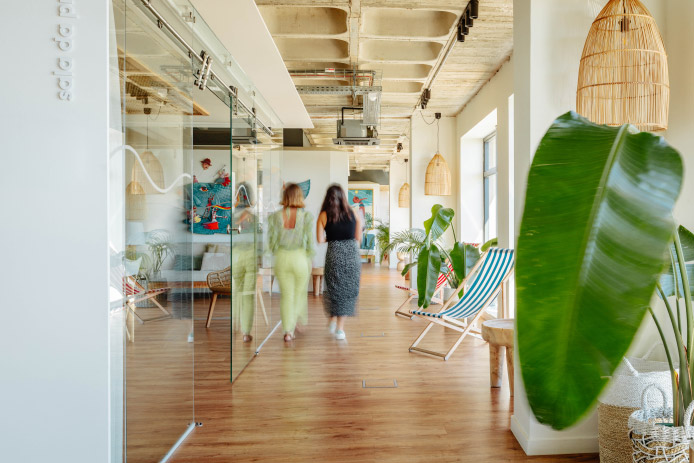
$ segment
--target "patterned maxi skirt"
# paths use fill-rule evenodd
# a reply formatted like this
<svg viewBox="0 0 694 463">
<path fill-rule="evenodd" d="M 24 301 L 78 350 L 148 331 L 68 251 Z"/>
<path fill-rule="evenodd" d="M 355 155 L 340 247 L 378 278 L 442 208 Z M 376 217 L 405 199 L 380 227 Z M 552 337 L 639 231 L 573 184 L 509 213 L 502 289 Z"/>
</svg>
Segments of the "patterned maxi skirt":
<svg viewBox="0 0 694 463">
<path fill-rule="evenodd" d="M 325 288 L 323 299 L 325 312 L 329 316 L 354 316 L 360 285 L 361 265 L 357 240 L 329 241 L 324 270 Z"/>
</svg>

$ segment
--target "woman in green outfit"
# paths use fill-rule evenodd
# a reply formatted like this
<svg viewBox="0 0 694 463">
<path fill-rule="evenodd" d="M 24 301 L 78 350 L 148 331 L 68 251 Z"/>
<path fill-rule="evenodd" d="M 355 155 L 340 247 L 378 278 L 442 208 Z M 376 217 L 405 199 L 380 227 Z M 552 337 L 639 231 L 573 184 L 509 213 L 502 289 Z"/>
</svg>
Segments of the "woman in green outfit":
<svg viewBox="0 0 694 463">
<path fill-rule="evenodd" d="M 300 187 L 296 184 L 287 184 L 284 190 L 281 204 L 283 208 L 270 216 L 269 223 L 269 246 L 275 257 L 274 271 L 279 283 L 281 294 L 280 308 L 285 342 L 293 341 L 297 322 L 303 325 L 307 324 L 307 305 L 308 281 L 311 270 L 311 258 L 314 254 L 313 235 L 313 218 L 311 214 L 304 210 L 303 193 Z"/>
<path fill-rule="evenodd" d="M 247 182 L 243 182 L 238 186 L 237 199 L 232 218 L 232 225 L 239 233 L 232 235 L 232 274 L 235 289 L 232 293 L 232 312 L 234 320 L 240 320 L 241 329 L 244 343 L 249 343 L 253 338 L 251 334 L 255 313 L 255 296 L 257 273 L 256 264 L 255 237 L 256 217 L 253 213 L 252 194 L 251 186 Z"/>
</svg>

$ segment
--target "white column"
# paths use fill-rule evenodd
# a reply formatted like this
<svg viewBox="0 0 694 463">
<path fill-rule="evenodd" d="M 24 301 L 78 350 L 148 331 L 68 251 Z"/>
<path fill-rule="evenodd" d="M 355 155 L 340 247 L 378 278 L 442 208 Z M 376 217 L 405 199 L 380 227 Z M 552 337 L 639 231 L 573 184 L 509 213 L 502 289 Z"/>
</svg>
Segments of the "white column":
<svg viewBox="0 0 694 463">
<path fill-rule="evenodd" d="M 3 461 L 66 461 L 90 463 L 109 461 L 109 311 L 108 196 L 109 0 L 62 2 L 55 0 L 3 2 L 4 61 L 12 64 L 0 89 L 3 165 L 0 171 L 0 195 L 7 204 L 0 236 L 3 260 L 0 279 L 4 320 L 3 334 L 0 338 L 0 373 L 0 408 L 3 418 L 0 428 Z"/>
<path fill-rule="evenodd" d="M 400 190 L 403 184 L 407 182 L 409 165 L 402 161 L 390 161 L 390 233 L 391 239 L 396 233 L 408 230 L 410 219 L 410 207 L 404 208 L 400 207 L 398 199 Z M 396 268 L 398 261 L 395 252 L 390 255 L 390 264 L 391 268 Z"/>
</svg>

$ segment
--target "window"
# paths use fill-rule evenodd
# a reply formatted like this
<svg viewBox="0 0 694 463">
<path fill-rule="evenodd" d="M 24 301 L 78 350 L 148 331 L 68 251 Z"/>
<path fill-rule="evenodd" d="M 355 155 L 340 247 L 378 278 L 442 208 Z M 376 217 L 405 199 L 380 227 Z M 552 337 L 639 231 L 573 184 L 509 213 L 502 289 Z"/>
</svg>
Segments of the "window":
<svg viewBox="0 0 694 463">
<path fill-rule="evenodd" d="M 497 159 L 496 144 L 496 132 L 484 139 L 484 195 L 484 242 L 497 237 L 497 175 L 496 163 Z"/>
</svg>

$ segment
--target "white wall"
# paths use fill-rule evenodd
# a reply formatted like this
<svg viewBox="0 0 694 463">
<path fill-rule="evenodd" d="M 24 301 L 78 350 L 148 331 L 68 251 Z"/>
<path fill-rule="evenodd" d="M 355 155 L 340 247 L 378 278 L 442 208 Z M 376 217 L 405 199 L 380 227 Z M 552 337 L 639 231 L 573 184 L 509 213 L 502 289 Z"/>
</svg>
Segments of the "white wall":
<svg viewBox="0 0 694 463">
<path fill-rule="evenodd" d="M 410 206 L 403 208 L 399 206 L 399 193 L 403 184 L 408 181 L 408 176 L 409 164 L 402 161 L 390 161 L 390 193 L 389 197 L 390 205 L 390 233 L 391 239 L 396 233 L 404 231 L 410 228 Z M 389 260 L 391 268 L 395 268 L 398 262 L 395 251 L 393 252 Z"/>
<path fill-rule="evenodd" d="M 78 19 L 59 18 L 56 0 L 42 0 L 29 2 L 4 2 L 3 12 L 9 19 L 3 28 L 4 43 L 21 43 L 3 51 L 6 62 L 22 63 L 21 79 L 7 80 L 0 90 L 0 100 L 6 110 L 0 116 L 3 158 L 7 166 L 0 170 L 0 192 L 4 198 L 19 198 L 23 207 L 13 208 L 0 232 L 4 264 L 0 270 L 0 285 L 6 324 L 0 343 L 1 358 L 0 407 L 4 419 L 0 425 L 3 461 L 42 462 L 109 462 L 109 399 L 108 250 L 107 241 L 108 183 L 109 12 L 107 0 L 76 2 Z M 59 101 L 57 81 L 58 57 L 73 57 L 73 101 Z M 61 23 L 75 25 L 72 51 L 60 51 L 53 40 Z M 34 175 L 25 175 L 9 166 L 30 160 Z"/>
<path fill-rule="evenodd" d="M 666 19 L 665 31 L 661 30 L 663 32 L 668 59 L 670 78 L 671 100 L 669 118 L 669 128 L 664 135 L 670 144 L 679 150 L 684 159 L 685 171 L 685 179 L 682 193 L 675 211 L 675 219 L 690 230 L 694 230 L 694 209 L 691 204 L 691 200 L 694 196 L 694 138 L 691 131 L 694 126 L 694 58 L 692 44 L 694 44 L 694 3 L 690 0 L 667 0 L 664 4 Z"/>
<path fill-rule="evenodd" d="M 450 196 L 428 196 L 424 194 L 425 176 L 427 166 L 436 153 L 437 147 L 437 123 L 427 124 L 435 121 L 433 112 L 425 111 L 422 118 L 422 111 L 416 111 L 411 120 L 411 128 L 410 159 L 409 163 L 411 183 L 411 195 L 413 207 L 411 209 L 410 228 L 423 228 L 423 222 L 431 217 L 431 209 L 433 205 L 440 204 L 458 211 L 459 185 L 459 150 L 456 138 L 456 119 L 451 117 L 441 117 L 440 122 L 440 153 L 446 160 L 452 175 L 452 188 Z M 453 241 L 452 233 L 447 233 L 444 241 L 452 247 Z"/>
</svg>

